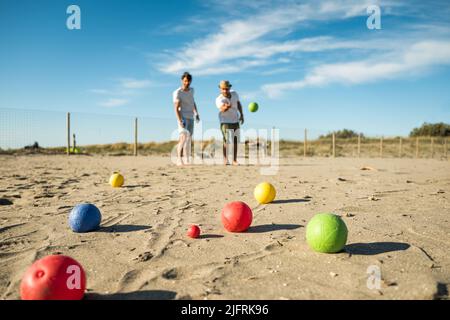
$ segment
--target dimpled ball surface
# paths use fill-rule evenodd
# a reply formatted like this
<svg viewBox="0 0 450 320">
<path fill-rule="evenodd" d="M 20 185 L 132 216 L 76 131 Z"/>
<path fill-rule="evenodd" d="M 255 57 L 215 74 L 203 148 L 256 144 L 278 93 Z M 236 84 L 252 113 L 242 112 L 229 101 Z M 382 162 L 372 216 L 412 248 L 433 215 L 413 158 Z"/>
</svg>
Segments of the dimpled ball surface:
<svg viewBox="0 0 450 320">
<path fill-rule="evenodd" d="M 255 187 L 254 194 L 255 199 L 261 204 L 266 204 L 271 202 L 275 199 L 276 195 L 276 191 L 273 185 L 267 182 L 262 182 Z"/>
<path fill-rule="evenodd" d="M 71 228 L 74 232 L 81 233 L 92 231 L 98 229 L 100 225 L 101 219 L 101 214 L 99 209 L 95 205 L 87 203 L 83 203 L 78 205 L 73 208 L 69 216 L 69 224 Z"/>
<path fill-rule="evenodd" d="M 86 289 L 86 278 L 85 273 L 82 267 L 77 261 L 70 257 L 62 255 L 50 255 L 36 261 L 28 268 L 22 279 L 20 286 L 20 294 L 22 300 L 82 300 Z"/>
<path fill-rule="evenodd" d="M 318 213 L 309 222 L 306 229 L 306 237 L 308 245 L 315 251 L 323 253 L 335 253 L 341 251 L 344 247 L 347 240 L 348 230 L 343 220 L 339 216 L 329 213 Z"/>
</svg>

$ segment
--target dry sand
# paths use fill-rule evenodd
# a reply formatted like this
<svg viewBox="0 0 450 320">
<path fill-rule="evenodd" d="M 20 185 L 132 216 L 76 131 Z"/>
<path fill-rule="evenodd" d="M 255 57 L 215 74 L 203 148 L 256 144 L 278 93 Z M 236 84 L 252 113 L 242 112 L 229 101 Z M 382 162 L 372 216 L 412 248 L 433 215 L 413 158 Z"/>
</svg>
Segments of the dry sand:
<svg viewBox="0 0 450 320">
<path fill-rule="evenodd" d="M 448 298 L 448 285 L 450 281 L 450 162 L 424 159 L 360 159 L 338 158 L 282 159 L 278 175 L 261 177 L 258 166 L 225 167 L 200 165 L 182 168 L 175 167 L 167 157 L 37 156 L 0 156 L 0 297 L 4 299 L 19 299 L 19 285 L 23 273 L 35 260 L 50 254 L 58 253 L 71 256 L 82 264 L 87 274 L 87 299 L 419 299 Z M 310 218 L 318 212 L 333 212 L 342 216 L 349 229 L 347 246 L 343 252 L 336 254 L 322 254 L 311 251 L 305 241 L 305 227 Z M 225 203 L 240 199 L 251 206 L 255 215 L 252 226 L 247 233 L 236 234 L 225 232 L 220 221 L 220 212 Z M 82 202 L 90 202 L 98 206 L 103 216 L 102 227 L 99 231 L 83 234 L 72 233 L 67 223 L 68 215 L 73 206 Z M 253 197 L 253 187 L 265 179 L 277 187 L 277 202 L 259 207 Z M 380 267 L 382 280 L 380 289 L 368 289 L 369 266 Z M 125 186 L 118 190 L 107 185 L 110 174 L 117 170 L 125 175 Z M 189 225 L 195 223 L 202 227 L 201 239 L 190 239 L 185 235 Z M 365 165 L 378 170 L 361 170 Z"/>
</svg>

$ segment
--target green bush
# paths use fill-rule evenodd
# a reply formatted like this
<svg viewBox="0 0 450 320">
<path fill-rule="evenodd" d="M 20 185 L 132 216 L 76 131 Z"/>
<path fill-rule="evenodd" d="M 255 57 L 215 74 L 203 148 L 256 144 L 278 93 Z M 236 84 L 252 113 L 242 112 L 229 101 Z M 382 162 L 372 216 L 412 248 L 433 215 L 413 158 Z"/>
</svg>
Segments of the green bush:
<svg viewBox="0 0 450 320">
<path fill-rule="evenodd" d="M 418 128 L 414 128 L 410 133 L 410 137 L 430 136 L 437 137 L 445 137 L 450 136 L 450 125 L 442 122 L 433 124 L 425 122 L 422 126 Z"/>
<path fill-rule="evenodd" d="M 353 138 L 357 138 L 359 134 L 356 132 L 352 130 L 348 129 L 342 129 L 344 130 L 339 130 L 334 132 L 337 139 L 344 139 Z M 329 133 L 326 135 L 322 135 L 318 138 L 321 139 L 325 139 L 332 138 L 332 134 L 334 133 Z M 361 135 L 362 139 L 364 136 L 362 133 Z"/>
</svg>

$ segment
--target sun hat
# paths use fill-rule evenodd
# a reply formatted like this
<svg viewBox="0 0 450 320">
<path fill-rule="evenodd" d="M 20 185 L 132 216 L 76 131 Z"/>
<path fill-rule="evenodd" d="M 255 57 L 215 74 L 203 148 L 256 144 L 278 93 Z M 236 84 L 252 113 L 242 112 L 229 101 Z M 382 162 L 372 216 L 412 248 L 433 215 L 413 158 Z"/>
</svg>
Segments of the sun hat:
<svg viewBox="0 0 450 320">
<path fill-rule="evenodd" d="M 231 83 L 227 80 L 222 80 L 219 85 L 219 88 L 230 88 L 232 87 Z"/>
</svg>

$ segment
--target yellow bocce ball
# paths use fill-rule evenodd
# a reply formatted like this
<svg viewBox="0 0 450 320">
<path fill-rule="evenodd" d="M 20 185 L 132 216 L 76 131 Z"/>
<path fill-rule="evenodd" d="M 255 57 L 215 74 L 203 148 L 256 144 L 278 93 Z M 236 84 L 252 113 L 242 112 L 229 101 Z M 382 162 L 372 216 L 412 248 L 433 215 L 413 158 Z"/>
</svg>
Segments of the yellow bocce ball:
<svg viewBox="0 0 450 320">
<path fill-rule="evenodd" d="M 111 175 L 109 182 L 111 186 L 116 188 L 121 187 L 124 183 L 124 177 L 119 173 L 113 173 L 115 174 Z"/>
<path fill-rule="evenodd" d="M 267 182 L 263 182 L 259 184 L 255 188 L 254 192 L 254 196 L 257 201 L 261 204 L 266 204 L 271 202 L 275 199 L 276 195 L 276 191 L 273 185 Z"/>
</svg>

